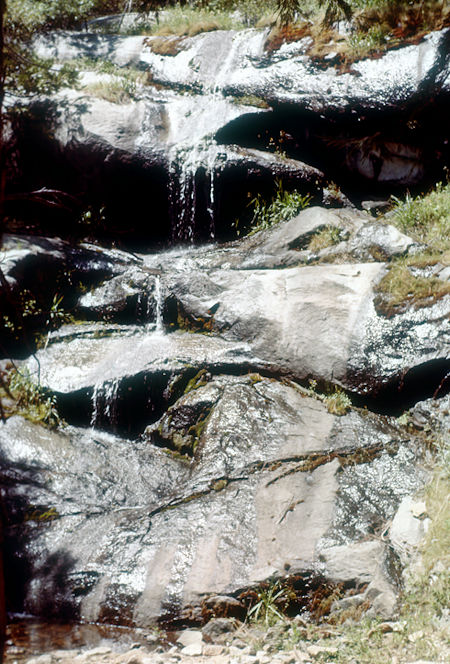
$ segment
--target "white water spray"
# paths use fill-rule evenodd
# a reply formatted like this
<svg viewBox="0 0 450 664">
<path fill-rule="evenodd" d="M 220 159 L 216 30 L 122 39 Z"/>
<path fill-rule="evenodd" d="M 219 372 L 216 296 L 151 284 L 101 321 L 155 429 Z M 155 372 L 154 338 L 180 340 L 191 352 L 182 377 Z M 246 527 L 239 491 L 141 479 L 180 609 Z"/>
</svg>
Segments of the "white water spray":
<svg viewBox="0 0 450 664">
<path fill-rule="evenodd" d="M 98 383 L 94 387 L 92 397 L 92 412 L 90 426 L 94 428 L 106 422 L 111 425 L 117 424 L 117 416 L 118 394 L 120 383 L 119 379 Z"/>
</svg>

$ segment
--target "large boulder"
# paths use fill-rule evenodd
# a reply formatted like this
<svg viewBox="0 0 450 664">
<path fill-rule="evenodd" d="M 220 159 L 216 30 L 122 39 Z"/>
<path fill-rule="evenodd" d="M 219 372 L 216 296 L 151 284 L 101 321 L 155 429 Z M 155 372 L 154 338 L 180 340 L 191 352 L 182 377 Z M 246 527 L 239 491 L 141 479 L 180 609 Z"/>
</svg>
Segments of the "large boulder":
<svg viewBox="0 0 450 664">
<path fill-rule="evenodd" d="M 266 30 L 223 31 L 219 30 L 184 39 L 177 54 L 159 54 L 153 38 L 62 32 L 39 37 L 34 44 L 39 55 L 65 61 L 80 57 L 105 59 L 124 69 L 113 74 L 81 73 L 82 90 L 66 90 L 49 101 L 52 111 L 46 110 L 43 121 L 24 121 L 16 143 L 22 175 L 11 184 L 13 192 L 28 187 L 50 186 L 68 191 L 80 198 L 80 206 L 104 207 L 108 229 L 116 235 L 133 235 L 136 241 L 230 238 L 233 234 L 233 223 L 258 192 L 268 199 L 273 193 L 273 178 L 280 178 L 287 189 L 296 188 L 320 200 L 327 179 L 342 185 L 356 200 L 364 187 L 372 195 L 386 195 L 387 188 L 414 186 L 440 174 L 448 158 L 448 139 L 445 122 L 449 101 L 446 49 L 450 31 L 431 33 L 419 43 L 386 52 L 382 57 L 355 62 L 349 71 L 340 74 L 332 65 L 325 67 L 313 61 L 307 53 L 310 43 L 309 37 L 271 53 L 265 52 Z M 142 70 L 141 82 L 131 83 L 127 78 L 126 65 Z M 124 103 L 108 97 L 108 86 L 123 87 Z M 35 152 L 48 156 L 39 162 L 39 170 L 33 168 Z M 38 117 L 43 114 L 41 101 L 35 110 Z M 413 118 L 405 123 L 405 112 Z M 420 100 L 431 99 L 429 107 Z"/>
<path fill-rule="evenodd" d="M 224 375 L 197 384 L 177 401 L 159 423 L 149 427 L 144 438 L 132 442 L 97 430 L 69 427 L 56 433 L 15 417 L 0 425 L 2 479 L 9 485 L 4 499 L 10 522 L 6 531 L 8 578 L 21 579 L 21 584 L 9 589 L 17 608 L 39 615 L 147 626 L 157 619 L 201 621 L 203 603 L 213 595 L 240 597 L 242 590 L 276 578 L 292 584 L 303 604 L 310 589 L 325 579 L 363 591 L 389 561 L 389 546 L 376 541 L 376 557 L 368 566 L 365 546 L 355 544 L 384 528 L 401 499 L 421 483 L 414 462 L 414 449 L 397 429 L 382 419 L 353 411 L 342 417 L 331 415 L 324 404 L 290 385 L 254 375 L 238 377 Z M 181 421 L 196 434 L 194 450 L 180 456 L 174 444 Z M 382 572 L 387 594 L 392 594 L 392 580 Z M 365 497 L 358 502 L 358 516 L 354 511 L 355 490 Z M 337 572 L 336 546 L 342 562 Z M 199 427 L 199 411 L 204 414 Z"/>
</svg>

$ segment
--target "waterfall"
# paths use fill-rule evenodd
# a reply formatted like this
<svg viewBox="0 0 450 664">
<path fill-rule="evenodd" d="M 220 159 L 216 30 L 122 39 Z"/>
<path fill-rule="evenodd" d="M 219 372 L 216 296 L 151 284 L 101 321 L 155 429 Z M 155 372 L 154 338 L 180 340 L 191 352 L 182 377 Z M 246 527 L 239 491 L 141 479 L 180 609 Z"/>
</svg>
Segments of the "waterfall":
<svg viewBox="0 0 450 664">
<path fill-rule="evenodd" d="M 94 386 L 92 396 L 92 412 L 90 424 L 92 428 L 107 424 L 112 429 L 117 422 L 117 404 L 120 381 L 117 379 L 99 383 Z"/>
<path fill-rule="evenodd" d="M 168 143 L 172 146 L 169 153 L 169 205 L 171 221 L 171 240 L 176 241 L 193 242 L 198 235 L 203 239 L 214 239 L 215 231 L 217 170 L 221 163 L 227 159 L 226 148 L 217 144 L 214 137 L 219 127 L 239 116 L 242 112 L 233 100 L 224 96 L 222 91 L 231 73 L 248 47 L 249 36 L 239 32 L 224 36 L 225 41 L 219 49 L 215 61 L 211 62 L 211 74 L 203 83 L 201 97 L 197 95 L 186 95 L 172 99 L 166 108 L 169 130 Z M 195 51 L 193 50 L 191 59 L 195 68 Z M 259 44 L 262 38 L 258 35 Z"/>
<path fill-rule="evenodd" d="M 163 303 L 164 303 L 161 286 L 161 279 L 159 275 L 155 275 L 154 287 L 155 303 L 156 304 L 155 311 L 155 332 L 160 334 L 164 334 L 163 313 Z"/>
<path fill-rule="evenodd" d="M 196 233 L 214 240 L 215 234 L 215 199 L 214 194 L 216 159 L 219 148 L 210 141 L 205 140 L 193 147 L 178 147 L 173 149 L 169 174 L 169 201 L 171 216 L 171 235 L 173 241 L 180 241 L 194 242 Z"/>
</svg>

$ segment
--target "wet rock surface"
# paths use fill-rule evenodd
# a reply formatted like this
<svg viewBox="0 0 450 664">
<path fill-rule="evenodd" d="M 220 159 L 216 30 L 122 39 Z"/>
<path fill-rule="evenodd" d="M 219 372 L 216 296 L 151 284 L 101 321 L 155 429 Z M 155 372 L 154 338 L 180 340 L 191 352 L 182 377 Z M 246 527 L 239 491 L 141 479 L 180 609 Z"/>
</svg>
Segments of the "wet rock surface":
<svg viewBox="0 0 450 664">
<path fill-rule="evenodd" d="M 118 654 L 101 644 L 96 650 L 46 654 L 32 664 L 63 661 L 128 663 L 214 660 L 216 664 L 312 661 L 328 647 L 306 643 L 291 653 L 275 655 L 271 646 L 249 646 L 233 630 L 265 589 L 289 590 L 289 615 L 321 617 L 330 609 L 365 611 L 389 620 L 395 613 L 402 571 L 425 528 L 414 496 L 427 478 L 420 464 L 428 432 L 448 430 L 448 379 L 450 367 L 449 295 L 418 309 L 412 305 L 388 317 L 377 304 L 377 287 L 392 259 L 418 251 L 418 245 L 391 225 L 355 209 L 349 199 L 327 181 L 337 171 L 375 186 L 416 184 L 424 179 L 427 162 L 441 167 L 447 153 L 438 118 L 425 148 L 423 134 L 399 133 L 396 139 L 377 131 L 387 112 L 394 114 L 393 133 L 425 95 L 439 88 L 433 109 L 445 118 L 449 83 L 438 68 L 449 31 L 429 35 L 419 43 L 352 66 L 345 74 L 313 64 L 300 41 L 269 56 L 264 50 L 265 32 L 211 32 L 187 40 L 177 56 L 156 55 L 150 38 L 58 33 L 37 44 L 38 53 L 67 59 L 95 53 L 120 65 L 133 64 L 150 74 L 156 86 L 139 85 L 135 96 L 122 106 L 74 89 L 52 100 L 61 113 L 54 129 L 27 117 L 17 148 L 19 165 L 39 148 L 53 172 L 26 173 L 27 183 L 65 185 L 69 180 L 80 195 L 70 229 L 76 239 L 84 202 L 101 234 L 132 238 L 134 248 L 156 242 L 236 237 L 236 211 L 248 211 L 253 195 L 273 193 L 273 178 L 340 209 L 311 208 L 272 228 L 226 244 L 182 247 L 144 254 L 44 238 L 6 236 L 2 252 L 2 357 L 14 356 L 19 375 L 37 379 L 66 422 L 54 430 L 15 415 L 0 421 L 0 476 L 5 515 L 5 563 L 9 609 L 47 618 L 143 628 L 188 626 L 197 628 L 168 649 L 135 647 Z M 11 299 L 26 295 L 29 321 L 12 319 Z M 293 627 L 281 625 L 272 632 L 274 642 Z M 86 86 L 102 78 L 91 72 L 83 75 Z M 448 267 L 437 266 L 439 278 L 448 280 Z M 411 407 L 408 421 L 395 419 Z M 333 158 L 322 159 L 340 143 Z"/>
<path fill-rule="evenodd" d="M 42 106 L 35 107 L 35 120 L 27 119 L 17 137 L 16 157 L 26 171 L 11 183 L 13 193 L 24 186 L 50 186 L 71 192 L 78 201 L 71 225 L 74 229 L 82 209 L 104 206 L 108 219 L 106 234 L 148 244 L 168 239 L 191 240 L 234 237 L 233 225 L 254 195 L 273 196 L 273 177 L 279 177 L 288 190 L 296 189 L 334 207 L 350 204 L 343 193 L 330 194 L 331 179 L 359 203 L 363 189 L 369 199 L 418 185 L 440 175 L 449 158 L 446 124 L 450 102 L 447 53 L 450 33 L 448 29 L 425 36 L 419 43 L 386 52 L 382 57 L 354 62 L 345 74 L 308 56 L 309 38 L 283 46 L 273 54 L 265 50 L 268 31 L 251 29 L 236 32 L 219 30 L 184 39 L 179 54 L 162 55 L 151 50 L 154 37 L 130 37 L 84 32 L 59 32 L 39 37 L 35 44 L 37 54 L 64 62 L 80 58 L 107 60 L 118 67 L 116 74 L 81 72 L 81 90 L 68 90 L 51 99 L 58 122 L 42 119 Z M 123 104 L 95 96 L 95 86 L 128 86 L 119 69 L 131 66 L 143 74 Z M 31 166 L 36 150 L 49 156 L 35 172 Z M 151 212 L 142 214 L 152 199 Z"/>
<path fill-rule="evenodd" d="M 375 613 L 389 618 L 396 606 L 396 562 L 416 525 L 404 533 L 405 506 L 426 478 L 417 465 L 421 445 L 413 430 L 402 428 L 392 418 L 357 409 L 337 386 L 350 387 L 356 400 L 403 375 L 403 383 L 396 382 L 397 403 L 408 374 L 428 365 L 432 388 L 446 391 L 441 374 L 448 361 L 448 300 L 386 319 L 374 309 L 374 286 L 385 268 L 381 262 L 358 262 L 374 223 L 358 213 L 310 209 L 291 221 L 233 244 L 141 256 L 97 250 L 95 265 L 108 265 L 108 276 L 89 292 L 80 294 L 74 308 L 88 321 L 63 325 L 49 335 L 45 345 L 24 364 L 33 372 L 39 367 L 41 384 L 54 394 L 68 426 L 54 431 L 13 416 L 0 425 L 2 482 L 5 488 L 7 560 L 13 582 L 8 592 L 14 609 L 40 615 L 146 627 L 158 621 L 169 624 L 199 624 L 212 617 L 243 617 L 248 607 L 248 592 L 275 579 L 294 588 L 294 611 L 308 607 L 316 589 L 324 583 L 344 589 L 340 601 L 368 607 Z M 345 230 L 345 255 L 356 246 L 355 263 L 307 263 L 301 243 L 324 224 Z M 443 399 L 416 405 L 414 416 L 421 431 L 446 410 Z M 380 241 L 394 255 L 413 246 L 409 239 L 384 226 Z M 6 252 L 11 262 L 16 255 L 12 238 Z M 133 313 L 138 299 L 147 315 Z M 300 259 L 295 268 L 291 262 L 293 253 Z M 86 261 L 83 247 L 76 260 Z M 413 331 L 405 341 L 405 324 Z M 27 255 L 34 253 L 29 240 Z"/>
</svg>

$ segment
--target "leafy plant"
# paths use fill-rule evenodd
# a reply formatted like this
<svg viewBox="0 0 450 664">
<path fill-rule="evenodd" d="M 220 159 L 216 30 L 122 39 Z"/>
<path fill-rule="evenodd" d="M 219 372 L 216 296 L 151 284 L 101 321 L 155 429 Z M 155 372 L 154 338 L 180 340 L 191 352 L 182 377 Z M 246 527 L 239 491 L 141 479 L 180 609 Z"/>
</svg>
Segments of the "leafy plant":
<svg viewBox="0 0 450 664">
<path fill-rule="evenodd" d="M 282 221 L 286 221 L 294 217 L 302 210 L 308 207 L 312 197 L 308 194 L 304 195 L 295 190 L 291 192 L 284 190 L 282 180 L 276 180 L 276 195 L 268 204 L 260 194 L 251 201 L 250 206 L 253 206 L 253 216 L 251 222 L 251 233 L 267 229 L 276 224 Z"/>
<path fill-rule="evenodd" d="M 328 412 L 335 415 L 341 416 L 346 414 L 350 410 L 352 403 L 349 397 L 343 390 L 339 388 L 335 388 L 333 392 L 325 396 L 324 401 L 326 405 Z"/>
<path fill-rule="evenodd" d="M 262 587 L 255 591 L 255 596 L 256 602 L 250 609 L 247 615 L 250 620 L 257 622 L 261 622 L 267 627 L 275 622 L 279 620 L 284 620 L 285 616 L 280 612 L 289 604 L 289 592 L 287 588 L 281 586 L 279 582 L 275 582 L 265 587 Z"/>
<path fill-rule="evenodd" d="M 56 400 L 54 396 L 50 396 L 41 386 L 35 383 L 30 373 L 27 369 L 18 369 L 13 367 L 7 372 L 2 372 L 0 392 L 0 398 L 2 402 L 2 411 L 4 416 L 20 415 L 25 418 L 35 423 L 40 423 L 54 429 L 63 423 L 57 411 Z"/>
</svg>

